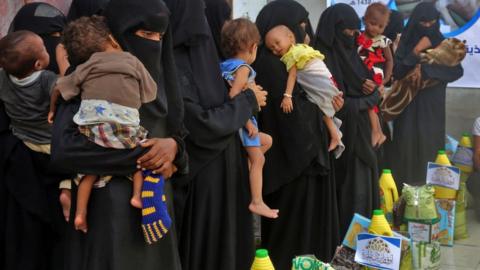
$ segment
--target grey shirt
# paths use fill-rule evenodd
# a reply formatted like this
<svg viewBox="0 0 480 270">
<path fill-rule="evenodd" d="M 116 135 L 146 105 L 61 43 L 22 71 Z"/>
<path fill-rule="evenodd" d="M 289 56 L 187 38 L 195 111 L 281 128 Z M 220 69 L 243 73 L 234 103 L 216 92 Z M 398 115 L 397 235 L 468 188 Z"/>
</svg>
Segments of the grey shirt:
<svg viewBox="0 0 480 270">
<path fill-rule="evenodd" d="M 0 68 L 0 101 L 4 103 L 6 112 L 10 119 L 10 127 L 13 134 L 21 140 L 37 144 L 50 144 L 51 138 L 51 128 L 47 121 L 50 101 L 50 95 L 57 78 L 55 73 L 46 70 L 41 72 L 37 79 L 25 85 L 21 85 L 13 82 L 5 71 Z"/>
</svg>

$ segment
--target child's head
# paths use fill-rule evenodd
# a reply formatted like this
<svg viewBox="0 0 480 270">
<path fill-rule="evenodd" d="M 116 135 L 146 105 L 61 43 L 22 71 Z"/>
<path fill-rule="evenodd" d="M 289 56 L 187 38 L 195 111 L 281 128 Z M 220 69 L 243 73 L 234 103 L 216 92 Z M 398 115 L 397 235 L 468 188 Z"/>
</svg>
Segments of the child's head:
<svg viewBox="0 0 480 270">
<path fill-rule="evenodd" d="M 295 44 L 295 37 L 293 33 L 287 26 L 283 25 L 279 25 L 271 29 L 267 34 L 265 38 L 265 42 L 268 49 L 272 51 L 274 55 L 281 56 L 288 52 L 291 46 Z"/>
<path fill-rule="evenodd" d="M 257 46 L 260 41 L 260 35 L 258 30 L 255 24 L 247 19 L 243 18 L 239 18 L 231 21 L 227 21 L 222 28 L 221 35 L 221 45 L 223 53 L 226 58 L 232 58 L 242 53 L 246 54 L 250 56 L 248 60 L 249 64 L 253 63 L 256 57 Z"/>
<path fill-rule="evenodd" d="M 9 34 L 0 40 L 0 66 L 9 74 L 20 79 L 28 76 L 36 71 L 44 69 L 48 66 L 50 58 L 48 53 L 40 36 L 30 31 L 17 31 Z"/>
<path fill-rule="evenodd" d="M 385 4 L 378 2 L 370 4 L 367 8 L 364 18 L 365 28 L 365 32 L 368 36 L 372 38 L 377 36 L 383 34 L 385 28 L 388 24 L 390 15 L 390 11 Z"/>
<path fill-rule="evenodd" d="M 105 51 L 110 48 L 115 48 L 121 50 L 118 44 L 112 36 L 104 17 L 95 15 L 91 17 L 82 17 L 69 23 L 67 27 L 64 30 L 62 43 L 65 47 L 70 63 L 77 65 L 83 63 L 89 59 L 91 55 L 97 52 Z"/>
</svg>

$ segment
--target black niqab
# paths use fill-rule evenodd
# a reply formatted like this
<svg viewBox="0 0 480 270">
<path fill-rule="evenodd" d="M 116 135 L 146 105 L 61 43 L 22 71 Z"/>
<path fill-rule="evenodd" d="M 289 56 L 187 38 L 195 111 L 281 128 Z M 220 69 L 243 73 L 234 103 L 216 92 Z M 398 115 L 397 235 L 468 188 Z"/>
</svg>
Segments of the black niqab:
<svg viewBox="0 0 480 270">
<path fill-rule="evenodd" d="M 195 88 L 185 89 L 183 94 L 189 98 L 198 101 L 205 110 L 213 107 L 222 105 L 227 100 L 227 90 L 223 81 L 219 65 L 219 60 L 216 54 L 215 49 L 210 40 L 211 34 L 205 14 L 197 10 L 204 10 L 205 6 L 203 1 L 188 1 L 166 0 L 165 2 L 173 14 L 171 23 L 174 33 L 174 48 L 188 50 L 188 59 L 182 59 L 190 63 L 196 62 L 188 67 L 182 67 L 190 70 L 192 76 L 196 86 Z M 182 66 L 182 60 L 177 59 L 178 64 Z M 223 89 L 223 93 L 219 93 L 219 89 Z"/>
<path fill-rule="evenodd" d="M 355 45 L 355 36 L 347 36 L 342 31 L 346 29 L 356 30 L 360 30 L 360 20 L 355 11 L 352 7 L 346 4 L 340 3 L 329 7 L 322 13 L 317 27 L 316 38 L 314 43 L 314 47 L 322 52 L 325 56 L 325 61 L 339 87 L 346 95 L 353 96 L 364 96 L 361 91 L 363 82 L 368 78 L 372 78 L 372 74 L 366 68 L 357 52 Z"/>
<path fill-rule="evenodd" d="M 205 12 L 215 44 L 217 49 L 218 55 L 220 59 L 225 60 L 221 47 L 221 31 L 223 26 L 226 21 L 230 19 L 232 10 L 229 4 L 224 0 L 206 0 L 206 8 Z"/>
<path fill-rule="evenodd" d="M 395 10 L 391 10 L 389 22 L 384 31 L 383 35 L 390 39 L 392 42 L 396 39 L 398 34 L 402 33 L 404 26 L 404 20 L 403 15 L 399 12 Z"/>
<path fill-rule="evenodd" d="M 167 120 L 168 135 L 177 135 L 182 132 L 183 126 L 182 122 L 183 116 L 183 104 L 179 94 L 173 57 L 171 27 L 167 27 L 169 24 L 168 17 L 170 13 L 168 9 L 162 1 L 141 1 L 117 0 L 109 3 L 106 8 L 104 14 L 107 18 L 107 22 L 113 34 L 124 50 L 129 51 L 138 58 L 145 66 L 157 83 L 158 87 L 157 96 L 156 100 L 141 107 L 142 123 L 150 132 L 157 125 L 159 120 L 166 117 Z M 161 42 L 148 40 L 135 35 L 134 31 L 141 28 L 152 31 L 165 32 Z M 154 131 L 153 136 L 163 136 L 167 134 L 155 134 Z M 141 14 L 137 16 L 131 16 L 131 14 Z"/>
<path fill-rule="evenodd" d="M 60 37 L 50 35 L 57 32 L 61 33 L 66 25 L 66 19 L 63 13 L 55 7 L 46 3 L 29 3 L 22 7 L 15 16 L 10 26 L 10 31 L 29 30 L 39 35 L 43 39 L 46 49 L 50 56 L 50 64 L 46 69 L 50 70 L 58 74 L 59 72 L 58 65 L 56 61 L 56 48 L 60 41 Z"/>
<path fill-rule="evenodd" d="M 72 21 L 81 17 L 84 16 L 101 15 L 110 0 L 73 0 L 68 13 L 67 17 L 68 21 Z"/>
<path fill-rule="evenodd" d="M 410 55 L 414 48 L 423 36 L 428 37 L 432 43 L 432 47 L 436 47 L 444 38 L 440 31 L 440 21 L 439 23 L 440 14 L 433 3 L 423 2 L 416 6 L 411 15 L 408 22 L 403 31 L 399 45 L 395 55 L 396 62 L 401 61 L 409 55 Z M 421 25 L 420 22 L 428 22 L 433 20 L 437 20 L 435 24 L 427 28 Z"/>
</svg>

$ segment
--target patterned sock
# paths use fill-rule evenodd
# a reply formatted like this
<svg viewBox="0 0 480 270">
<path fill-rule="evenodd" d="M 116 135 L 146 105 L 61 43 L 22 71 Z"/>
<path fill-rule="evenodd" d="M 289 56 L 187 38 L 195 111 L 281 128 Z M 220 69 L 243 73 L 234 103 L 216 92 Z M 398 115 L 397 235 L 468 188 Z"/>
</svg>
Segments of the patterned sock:
<svg viewBox="0 0 480 270">
<path fill-rule="evenodd" d="M 149 245 L 158 241 L 168 232 L 172 222 L 167 210 L 166 199 L 164 193 L 164 185 L 165 181 L 161 175 L 152 173 L 149 169 L 142 172 L 144 178 L 141 196 L 143 206 L 142 211 L 142 228 L 145 240 Z"/>
</svg>

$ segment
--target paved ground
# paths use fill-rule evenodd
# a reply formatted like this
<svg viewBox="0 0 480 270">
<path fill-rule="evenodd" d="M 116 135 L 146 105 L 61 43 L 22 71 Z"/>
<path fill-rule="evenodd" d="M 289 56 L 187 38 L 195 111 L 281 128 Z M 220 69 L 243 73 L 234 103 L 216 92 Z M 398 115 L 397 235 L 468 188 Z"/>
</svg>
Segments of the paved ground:
<svg viewBox="0 0 480 270">
<path fill-rule="evenodd" d="M 463 240 L 455 241 L 454 246 L 452 247 L 442 247 L 441 255 L 442 261 L 442 270 L 480 270 L 480 223 L 476 221 L 471 210 L 467 214 L 469 238 Z"/>
</svg>

